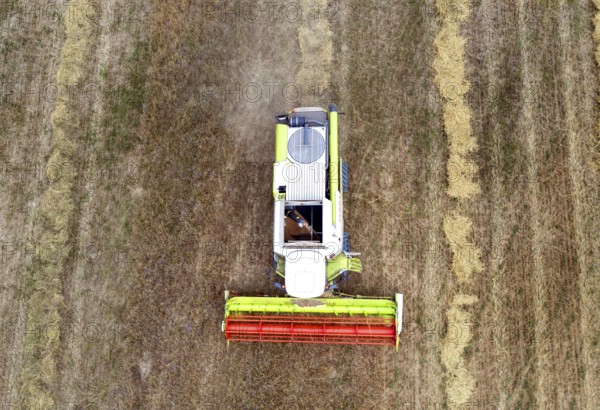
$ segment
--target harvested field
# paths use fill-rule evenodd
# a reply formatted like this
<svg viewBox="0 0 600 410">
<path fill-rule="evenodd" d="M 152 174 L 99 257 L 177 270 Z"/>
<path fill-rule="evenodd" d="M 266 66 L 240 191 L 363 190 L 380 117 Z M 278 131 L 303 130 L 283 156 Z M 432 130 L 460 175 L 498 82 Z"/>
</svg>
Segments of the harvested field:
<svg viewBox="0 0 600 410">
<path fill-rule="evenodd" d="M 0 323 L 0 408 L 258 408 L 388 408 L 392 409 L 469 408 L 600 409 L 600 151 L 598 98 L 600 41 L 598 1 L 558 1 L 499 3 L 490 0 L 306 1 L 257 2 L 184 0 L 144 1 L 0 1 Z M 346 228 L 366 270 L 345 283 L 343 291 L 365 295 L 405 294 L 404 328 L 399 351 L 371 346 L 226 344 L 220 329 L 225 288 L 247 295 L 276 293 L 263 274 L 272 261 L 272 163 L 274 156 L 274 115 L 298 106 L 325 106 L 334 101 L 346 115 L 340 117 L 341 157 L 350 163 L 350 193 L 344 197 Z"/>
</svg>

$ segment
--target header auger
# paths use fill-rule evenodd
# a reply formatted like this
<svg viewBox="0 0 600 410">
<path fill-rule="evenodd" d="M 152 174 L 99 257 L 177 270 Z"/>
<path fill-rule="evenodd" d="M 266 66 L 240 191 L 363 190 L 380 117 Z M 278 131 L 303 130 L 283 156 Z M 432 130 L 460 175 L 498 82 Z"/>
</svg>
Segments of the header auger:
<svg viewBox="0 0 600 410">
<path fill-rule="evenodd" d="M 274 342 L 391 345 L 397 348 L 402 327 L 403 295 L 398 293 L 392 298 L 355 296 L 342 294 L 339 289 L 340 284 L 348 279 L 350 272 L 362 272 L 362 266 L 357 253 L 350 251 L 349 234 L 343 231 L 343 193 L 348 192 L 349 180 L 348 164 L 339 159 L 338 146 L 338 113 L 335 105 L 331 104 L 328 111 L 318 107 L 302 107 L 277 117 L 275 129 L 275 156 L 273 185 L 274 207 L 273 250 L 273 285 L 287 295 L 279 297 L 229 297 L 229 291 L 225 292 L 225 317 L 222 328 L 228 342 Z"/>
</svg>

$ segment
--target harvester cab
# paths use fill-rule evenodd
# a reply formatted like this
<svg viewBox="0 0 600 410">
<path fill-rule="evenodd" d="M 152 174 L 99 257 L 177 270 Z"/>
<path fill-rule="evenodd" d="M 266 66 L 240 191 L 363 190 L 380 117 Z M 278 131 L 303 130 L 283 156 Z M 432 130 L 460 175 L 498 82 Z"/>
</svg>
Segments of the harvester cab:
<svg viewBox="0 0 600 410">
<path fill-rule="evenodd" d="M 398 293 L 392 298 L 352 296 L 340 293 L 339 285 L 349 278 L 350 272 L 362 272 L 362 266 L 357 253 L 350 251 L 349 234 L 344 231 L 343 210 L 343 194 L 349 189 L 349 167 L 339 158 L 338 143 L 338 114 L 336 105 L 331 104 L 328 111 L 318 107 L 301 107 L 276 117 L 275 134 L 275 157 L 273 183 L 274 213 L 273 234 L 273 285 L 287 295 L 279 297 L 229 297 L 226 290 L 225 320 L 222 327 L 228 341 L 247 341 L 394 345 L 397 349 L 402 325 L 403 295 Z"/>
</svg>

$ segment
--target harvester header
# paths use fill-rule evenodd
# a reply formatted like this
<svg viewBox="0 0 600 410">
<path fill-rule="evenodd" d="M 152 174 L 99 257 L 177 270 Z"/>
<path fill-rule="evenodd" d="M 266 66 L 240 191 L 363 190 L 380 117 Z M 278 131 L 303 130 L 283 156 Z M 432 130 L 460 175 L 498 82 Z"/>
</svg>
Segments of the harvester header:
<svg viewBox="0 0 600 410">
<path fill-rule="evenodd" d="M 230 298 L 226 290 L 225 318 L 222 327 L 228 342 L 285 342 L 306 343 L 391 345 L 397 348 L 402 327 L 403 294 L 398 294 L 391 298 L 355 296 L 341 293 L 340 285 L 350 277 L 351 272 L 360 273 L 363 267 L 357 253 L 350 251 L 349 234 L 344 231 L 343 214 L 343 195 L 349 188 L 349 165 L 340 159 L 338 148 L 338 114 L 336 105 L 331 104 L 328 111 L 318 107 L 301 107 L 276 117 L 275 134 L 275 157 L 273 183 L 274 213 L 273 234 L 273 270 L 266 275 L 283 296 L 275 297 L 251 297 L 239 296 Z"/>
</svg>

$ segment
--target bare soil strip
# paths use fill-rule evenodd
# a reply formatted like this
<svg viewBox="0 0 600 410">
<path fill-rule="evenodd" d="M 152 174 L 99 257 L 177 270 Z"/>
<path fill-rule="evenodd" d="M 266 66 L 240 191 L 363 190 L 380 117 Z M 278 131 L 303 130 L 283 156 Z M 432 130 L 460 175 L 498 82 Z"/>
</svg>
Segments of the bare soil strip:
<svg viewBox="0 0 600 410">
<path fill-rule="evenodd" d="M 448 153 L 448 148 L 443 136 L 442 96 L 436 86 L 434 79 L 435 71 L 430 68 L 428 80 L 422 87 L 428 98 L 424 104 L 430 112 L 429 122 L 426 126 L 431 134 L 437 137 L 424 161 L 430 166 L 427 181 L 427 195 L 424 201 L 426 205 L 425 213 L 429 216 L 418 222 L 424 233 L 425 260 L 420 278 L 419 300 L 422 302 L 419 311 L 422 315 L 426 330 L 422 339 L 416 343 L 424 344 L 423 361 L 419 363 L 418 371 L 421 387 L 415 405 L 423 407 L 445 402 L 445 395 L 443 381 L 443 366 L 439 351 L 444 331 L 444 308 L 451 296 L 447 290 L 451 287 L 450 256 L 447 250 L 443 230 L 443 217 L 448 205 L 445 191 L 448 176 L 444 170 Z M 432 68 L 435 55 L 432 45 L 439 29 L 437 20 L 432 17 L 436 11 L 435 0 L 429 0 L 420 9 L 425 23 L 422 30 L 425 43 L 419 53 L 426 56 L 425 65 Z"/>
<path fill-rule="evenodd" d="M 497 380 L 495 394 L 485 394 L 483 388 L 475 398 L 475 402 L 485 403 L 495 401 L 499 409 L 505 409 L 507 405 L 508 378 L 507 371 L 507 353 L 508 349 L 506 337 L 505 318 L 505 313 L 502 308 L 502 290 L 501 286 L 503 273 L 502 267 L 506 256 L 504 252 L 508 240 L 510 224 L 506 223 L 506 213 L 498 204 L 507 199 L 507 193 L 502 184 L 502 176 L 499 170 L 499 164 L 495 161 L 490 193 L 493 203 L 493 211 L 491 234 L 491 248 L 488 266 L 492 274 L 490 291 L 493 306 L 491 317 L 494 328 L 490 333 L 479 332 L 493 339 L 492 345 L 495 356 L 494 376 Z M 505 36 L 495 36 L 497 28 L 494 24 L 493 18 L 500 18 L 501 24 L 507 24 L 494 12 L 493 2 L 485 0 L 480 5 L 483 14 L 479 23 L 483 33 L 484 55 L 488 78 L 487 91 L 493 99 L 497 100 L 500 86 L 498 75 L 501 49 L 494 40 Z M 493 106 L 490 115 L 490 121 L 492 122 L 490 138 L 494 140 L 494 157 L 501 157 L 501 144 L 503 144 L 500 126 L 500 121 L 496 118 L 501 114 L 498 106 Z M 470 33 L 473 41 L 477 41 L 477 33 Z M 485 375 L 478 374 L 483 380 Z M 484 187 L 486 181 L 483 179 Z"/>
</svg>

